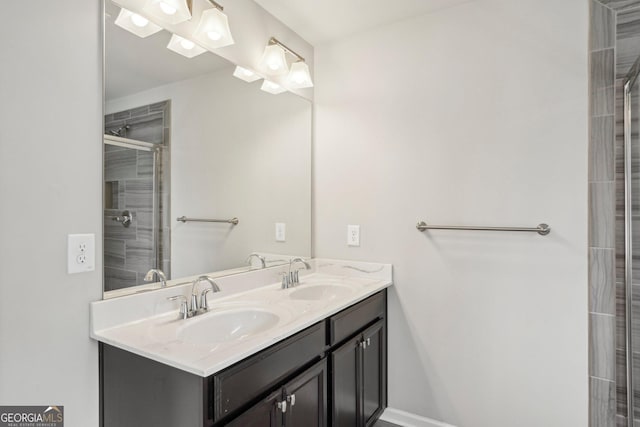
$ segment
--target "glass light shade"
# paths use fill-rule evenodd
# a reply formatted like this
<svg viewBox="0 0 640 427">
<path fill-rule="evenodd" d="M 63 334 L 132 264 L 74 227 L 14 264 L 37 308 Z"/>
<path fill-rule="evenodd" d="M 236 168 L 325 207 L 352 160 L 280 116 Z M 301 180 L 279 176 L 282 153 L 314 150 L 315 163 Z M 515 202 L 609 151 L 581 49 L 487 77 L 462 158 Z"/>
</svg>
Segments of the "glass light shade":
<svg viewBox="0 0 640 427">
<path fill-rule="evenodd" d="M 302 61 L 299 61 L 292 64 L 289 73 L 287 77 L 288 87 L 297 89 L 313 87 L 313 83 L 311 79 L 309 68 L 306 63 Z"/>
<path fill-rule="evenodd" d="M 177 24 L 191 19 L 191 12 L 186 0 L 148 0 L 143 9 L 152 19 L 170 24 Z"/>
<path fill-rule="evenodd" d="M 279 94 L 285 92 L 286 90 L 285 88 L 273 82 L 266 80 L 265 79 L 261 87 L 261 90 L 273 94 Z"/>
<path fill-rule="evenodd" d="M 254 72 L 248 69 L 244 68 L 240 66 L 236 66 L 233 75 L 234 76 L 249 83 L 260 79 L 261 77 Z"/>
<path fill-rule="evenodd" d="M 140 37 L 144 38 L 163 30 L 160 26 L 154 24 L 142 16 L 123 8 L 122 8 L 114 23 L 120 27 Z"/>
<path fill-rule="evenodd" d="M 167 47 L 169 49 L 175 52 L 188 58 L 192 58 L 205 52 L 207 50 L 197 45 L 192 41 L 184 38 L 175 34 L 173 34 Z"/>
<path fill-rule="evenodd" d="M 229 26 L 227 16 L 221 11 L 216 8 L 214 8 L 203 11 L 198 25 L 193 35 L 194 39 L 198 41 L 203 46 L 213 49 L 235 44 Z"/>
<path fill-rule="evenodd" d="M 272 45 L 267 45 L 265 49 L 259 64 L 260 69 L 266 73 L 273 75 L 277 75 L 284 74 L 288 71 L 288 67 L 285 55 L 285 51 L 279 46 L 274 44 Z"/>
</svg>

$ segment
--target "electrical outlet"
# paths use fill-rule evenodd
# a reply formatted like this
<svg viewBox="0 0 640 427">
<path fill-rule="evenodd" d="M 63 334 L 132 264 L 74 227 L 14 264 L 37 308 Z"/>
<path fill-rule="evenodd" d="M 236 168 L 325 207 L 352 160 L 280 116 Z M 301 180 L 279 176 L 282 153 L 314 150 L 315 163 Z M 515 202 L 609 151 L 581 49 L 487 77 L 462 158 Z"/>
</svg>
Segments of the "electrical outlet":
<svg viewBox="0 0 640 427">
<path fill-rule="evenodd" d="M 286 224 L 284 223 L 275 223 L 275 237 L 276 241 L 281 242 L 283 242 L 287 239 L 285 238 L 286 232 Z"/>
<path fill-rule="evenodd" d="M 91 271 L 95 270 L 95 234 L 70 234 L 68 237 L 68 274 L 72 274 Z"/>
<path fill-rule="evenodd" d="M 360 226 L 358 225 L 348 225 L 347 245 L 350 246 L 360 246 Z"/>
</svg>

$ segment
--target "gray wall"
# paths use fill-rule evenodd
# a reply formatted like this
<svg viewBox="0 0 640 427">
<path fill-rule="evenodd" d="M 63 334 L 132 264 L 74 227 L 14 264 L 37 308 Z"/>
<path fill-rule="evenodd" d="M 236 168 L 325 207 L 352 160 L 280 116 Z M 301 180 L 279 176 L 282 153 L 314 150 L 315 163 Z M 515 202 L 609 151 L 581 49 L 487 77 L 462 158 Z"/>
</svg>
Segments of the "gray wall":
<svg viewBox="0 0 640 427">
<path fill-rule="evenodd" d="M 394 265 L 394 283 L 389 299 L 389 406 L 460 427 L 499 427 L 586 426 L 588 413 L 587 207 L 588 83 L 588 3 L 583 0 L 487 0 L 471 2 L 381 27 L 316 48 L 314 175 L 315 256 L 388 262 Z M 419 233 L 414 226 L 419 219 L 434 223 L 529 226 L 548 221 L 553 230 L 546 238 L 535 234 L 439 231 Z M 346 246 L 347 224 L 361 225 L 361 247 Z"/>
<path fill-rule="evenodd" d="M 2 2 L 1 13 L 5 20 L 0 28 L 2 65 L 0 69 L 0 219 L 2 235 L 0 245 L 0 404 L 65 405 L 65 427 L 98 426 L 98 344 L 89 338 L 89 302 L 100 299 L 102 290 L 101 211 L 101 154 L 102 150 L 100 1 L 70 0 L 63 2 Z M 68 233 L 92 233 L 96 235 L 96 268 L 93 272 L 71 275 L 66 272 L 67 237 Z"/>
</svg>

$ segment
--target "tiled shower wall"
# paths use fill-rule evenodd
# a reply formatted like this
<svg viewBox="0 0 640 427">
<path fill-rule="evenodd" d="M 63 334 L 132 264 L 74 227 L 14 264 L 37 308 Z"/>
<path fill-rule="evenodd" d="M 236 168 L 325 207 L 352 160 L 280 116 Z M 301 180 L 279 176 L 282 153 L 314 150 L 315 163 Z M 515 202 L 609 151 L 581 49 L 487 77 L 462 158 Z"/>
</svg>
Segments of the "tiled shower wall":
<svg viewBox="0 0 640 427">
<path fill-rule="evenodd" d="M 170 278 L 169 161 L 169 147 L 170 101 L 166 101 L 112 114 L 105 116 L 105 134 L 109 134 L 111 130 L 119 131 L 119 135 L 126 138 L 157 144 L 163 147 L 155 173 L 159 175 L 158 202 L 159 211 L 155 219 L 153 209 L 153 186 L 154 182 L 153 153 L 121 147 L 105 145 L 104 162 L 105 198 L 104 223 L 104 290 L 108 291 L 144 283 L 143 279 L 146 272 L 151 268 L 160 267 Z M 112 221 L 112 217 L 121 215 L 123 210 L 130 210 L 134 220 L 127 229 L 118 222 Z M 154 235 L 154 226 L 158 228 L 158 233 Z"/>
<path fill-rule="evenodd" d="M 590 426 L 626 426 L 626 379 L 624 259 L 624 169 L 622 111 L 622 77 L 627 73 L 631 64 L 640 53 L 640 0 L 591 0 L 590 61 L 590 142 L 589 146 L 590 240 L 589 254 L 590 260 L 589 290 L 590 332 L 589 366 L 590 384 Z M 636 366 L 640 366 L 640 352 L 633 357 L 638 359 Z M 634 419 L 640 418 L 637 407 Z M 636 395 L 640 390 L 633 390 Z"/>
</svg>

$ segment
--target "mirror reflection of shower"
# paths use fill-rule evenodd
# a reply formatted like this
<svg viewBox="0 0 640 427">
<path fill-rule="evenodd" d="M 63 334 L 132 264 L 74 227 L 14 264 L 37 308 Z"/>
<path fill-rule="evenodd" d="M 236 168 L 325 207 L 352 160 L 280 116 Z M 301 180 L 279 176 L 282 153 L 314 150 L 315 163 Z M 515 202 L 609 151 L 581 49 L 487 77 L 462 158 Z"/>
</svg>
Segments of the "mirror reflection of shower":
<svg viewBox="0 0 640 427">
<path fill-rule="evenodd" d="M 170 263 L 169 180 L 162 180 L 163 174 L 168 174 L 169 156 L 169 133 L 164 123 L 169 123 L 168 117 L 170 104 L 165 102 L 105 115 L 105 126 L 103 162 L 104 190 L 104 291 L 121 289 L 144 284 L 146 273 L 153 269 L 164 271 L 165 277 L 170 277 Z"/>
</svg>

